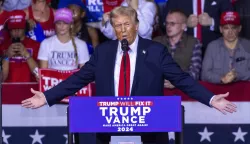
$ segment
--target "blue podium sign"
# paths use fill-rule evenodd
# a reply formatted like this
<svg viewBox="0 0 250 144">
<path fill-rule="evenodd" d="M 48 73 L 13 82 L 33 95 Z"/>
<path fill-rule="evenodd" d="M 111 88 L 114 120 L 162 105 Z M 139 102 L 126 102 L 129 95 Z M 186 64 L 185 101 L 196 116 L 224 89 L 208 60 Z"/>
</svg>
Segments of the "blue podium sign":
<svg viewBox="0 0 250 144">
<path fill-rule="evenodd" d="M 112 132 L 171 132 L 180 132 L 181 130 L 182 119 L 181 110 L 181 96 L 148 96 L 144 97 L 140 96 L 136 97 L 131 97 L 70 97 L 69 105 L 69 115 L 70 133 L 79 133 Z"/>
</svg>

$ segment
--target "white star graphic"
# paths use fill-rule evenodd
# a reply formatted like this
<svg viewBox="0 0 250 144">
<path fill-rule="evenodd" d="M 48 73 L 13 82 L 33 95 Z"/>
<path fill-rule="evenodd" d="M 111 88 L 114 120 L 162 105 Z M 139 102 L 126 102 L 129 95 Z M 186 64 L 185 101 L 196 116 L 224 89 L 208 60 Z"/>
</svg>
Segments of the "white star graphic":
<svg viewBox="0 0 250 144">
<path fill-rule="evenodd" d="M 12 137 L 10 136 L 12 135 L 6 135 L 4 129 L 2 132 L 3 142 L 6 144 L 8 144 L 8 138 Z"/>
<path fill-rule="evenodd" d="M 66 138 L 66 140 L 65 144 L 68 144 L 68 135 L 66 134 L 62 135 Z"/>
<path fill-rule="evenodd" d="M 201 139 L 200 142 L 202 142 L 204 140 L 209 140 L 207 141 L 211 142 L 210 136 L 213 134 L 215 133 L 213 132 L 208 132 L 207 128 L 206 126 L 203 132 L 197 132 L 201 135 Z"/>
<path fill-rule="evenodd" d="M 169 137 L 169 140 L 172 140 L 170 139 L 175 140 L 175 133 L 174 132 L 170 132 L 168 133 Z"/>
<path fill-rule="evenodd" d="M 241 141 L 245 142 L 244 136 L 249 132 L 242 132 L 241 127 L 239 127 L 237 132 L 232 132 L 233 135 L 235 135 L 235 138 L 234 142 L 238 141 L 239 140 L 243 140 Z"/>
<path fill-rule="evenodd" d="M 68 134 L 66 134 L 62 135 L 66 138 L 66 140 L 65 144 L 68 144 Z M 75 143 L 75 137 L 73 135 L 73 143 Z"/>
<path fill-rule="evenodd" d="M 37 141 L 39 144 L 43 144 L 42 143 L 41 139 L 46 136 L 44 135 L 40 135 L 38 131 L 37 129 L 34 135 L 30 135 L 31 138 L 33 139 L 32 144 L 36 143 Z"/>
</svg>

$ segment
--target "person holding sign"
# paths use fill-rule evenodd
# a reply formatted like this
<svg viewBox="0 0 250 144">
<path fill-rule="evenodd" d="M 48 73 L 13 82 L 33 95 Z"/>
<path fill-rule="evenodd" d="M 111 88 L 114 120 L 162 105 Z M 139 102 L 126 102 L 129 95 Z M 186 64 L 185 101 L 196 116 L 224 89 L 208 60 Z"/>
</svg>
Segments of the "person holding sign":
<svg viewBox="0 0 250 144">
<path fill-rule="evenodd" d="M 191 97 L 208 106 L 212 107 L 225 114 L 228 112 L 231 113 L 236 112 L 236 105 L 230 102 L 225 99 L 230 93 L 216 95 L 209 91 L 192 78 L 189 74 L 182 71 L 180 67 L 173 59 L 166 48 L 162 44 L 145 39 L 138 36 L 139 21 L 138 21 L 136 12 L 133 8 L 120 6 L 113 9 L 110 14 L 111 22 L 118 40 L 108 41 L 98 46 L 88 62 L 77 72 L 72 75 L 67 79 L 44 93 L 30 89 L 34 96 L 21 102 L 23 107 L 35 109 L 47 105 L 51 106 L 53 105 L 65 97 L 74 93 L 83 87 L 94 81 L 96 84 L 96 96 L 113 96 L 117 97 L 122 96 L 164 96 L 163 88 L 164 79 L 168 80 L 176 87 L 184 92 Z M 165 133 L 153 133 L 149 135 L 153 137 L 157 144 L 168 144 L 168 135 Z M 148 134 L 141 134 L 143 142 L 147 143 Z M 124 66 L 125 57 L 126 59 L 126 66 L 124 69 Z M 132 135 L 135 133 L 130 133 L 128 134 Z M 124 72 L 126 68 L 126 75 Z"/>
</svg>

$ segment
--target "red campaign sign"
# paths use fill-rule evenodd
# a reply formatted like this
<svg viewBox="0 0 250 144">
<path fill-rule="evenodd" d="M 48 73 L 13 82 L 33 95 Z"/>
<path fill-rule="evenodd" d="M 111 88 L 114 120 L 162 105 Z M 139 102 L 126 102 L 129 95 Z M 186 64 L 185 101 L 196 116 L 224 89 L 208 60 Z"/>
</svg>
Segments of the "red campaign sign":
<svg viewBox="0 0 250 144">
<path fill-rule="evenodd" d="M 47 90 L 48 90 L 57 85 L 62 81 L 66 79 L 75 72 L 79 70 L 60 71 L 59 70 L 47 69 L 39 69 L 39 74 L 41 77 L 39 81 L 39 89 L 42 93 L 43 92 Z M 91 96 L 92 94 L 91 86 L 90 84 L 84 87 L 75 94 L 77 96 Z M 68 103 L 69 101 L 68 97 L 62 100 L 62 102 Z"/>
<path fill-rule="evenodd" d="M 109 12 L 114 8 L 118 6 L 120 6 L 123 1 L 124 0 L 103 0 L 104 13 Z"/>
</svg>

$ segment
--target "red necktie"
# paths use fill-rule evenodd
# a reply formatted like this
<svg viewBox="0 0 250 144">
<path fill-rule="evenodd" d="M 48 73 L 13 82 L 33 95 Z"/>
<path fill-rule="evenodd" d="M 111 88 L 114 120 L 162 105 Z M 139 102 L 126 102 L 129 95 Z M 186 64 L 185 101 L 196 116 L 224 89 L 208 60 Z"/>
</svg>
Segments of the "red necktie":
<svg viewBox="0 0 250 144">
<path fill-rule="evenodd" d="M 125 91 L 124 82 L 124 71 L 125 73 L 124 68 L 124 57 L 122 57 L 120 71 L 119 85 L 118 90 L 118 96 L 124 96 L 124 89 Z M 129 96 L 130 92 L 130 60 L 128 52 L 126 52 L 126 96 Z"/>
<path fill-rule="evenodd" d="M 198 22 L 197 29 L 197 37 L 201 42 L 202 40 L 202 28 L 200 24 Z M 197 11 L 198 17 L 202 12 L 202 7 L 201 0 L 197 0 Z"/>
</svg>

